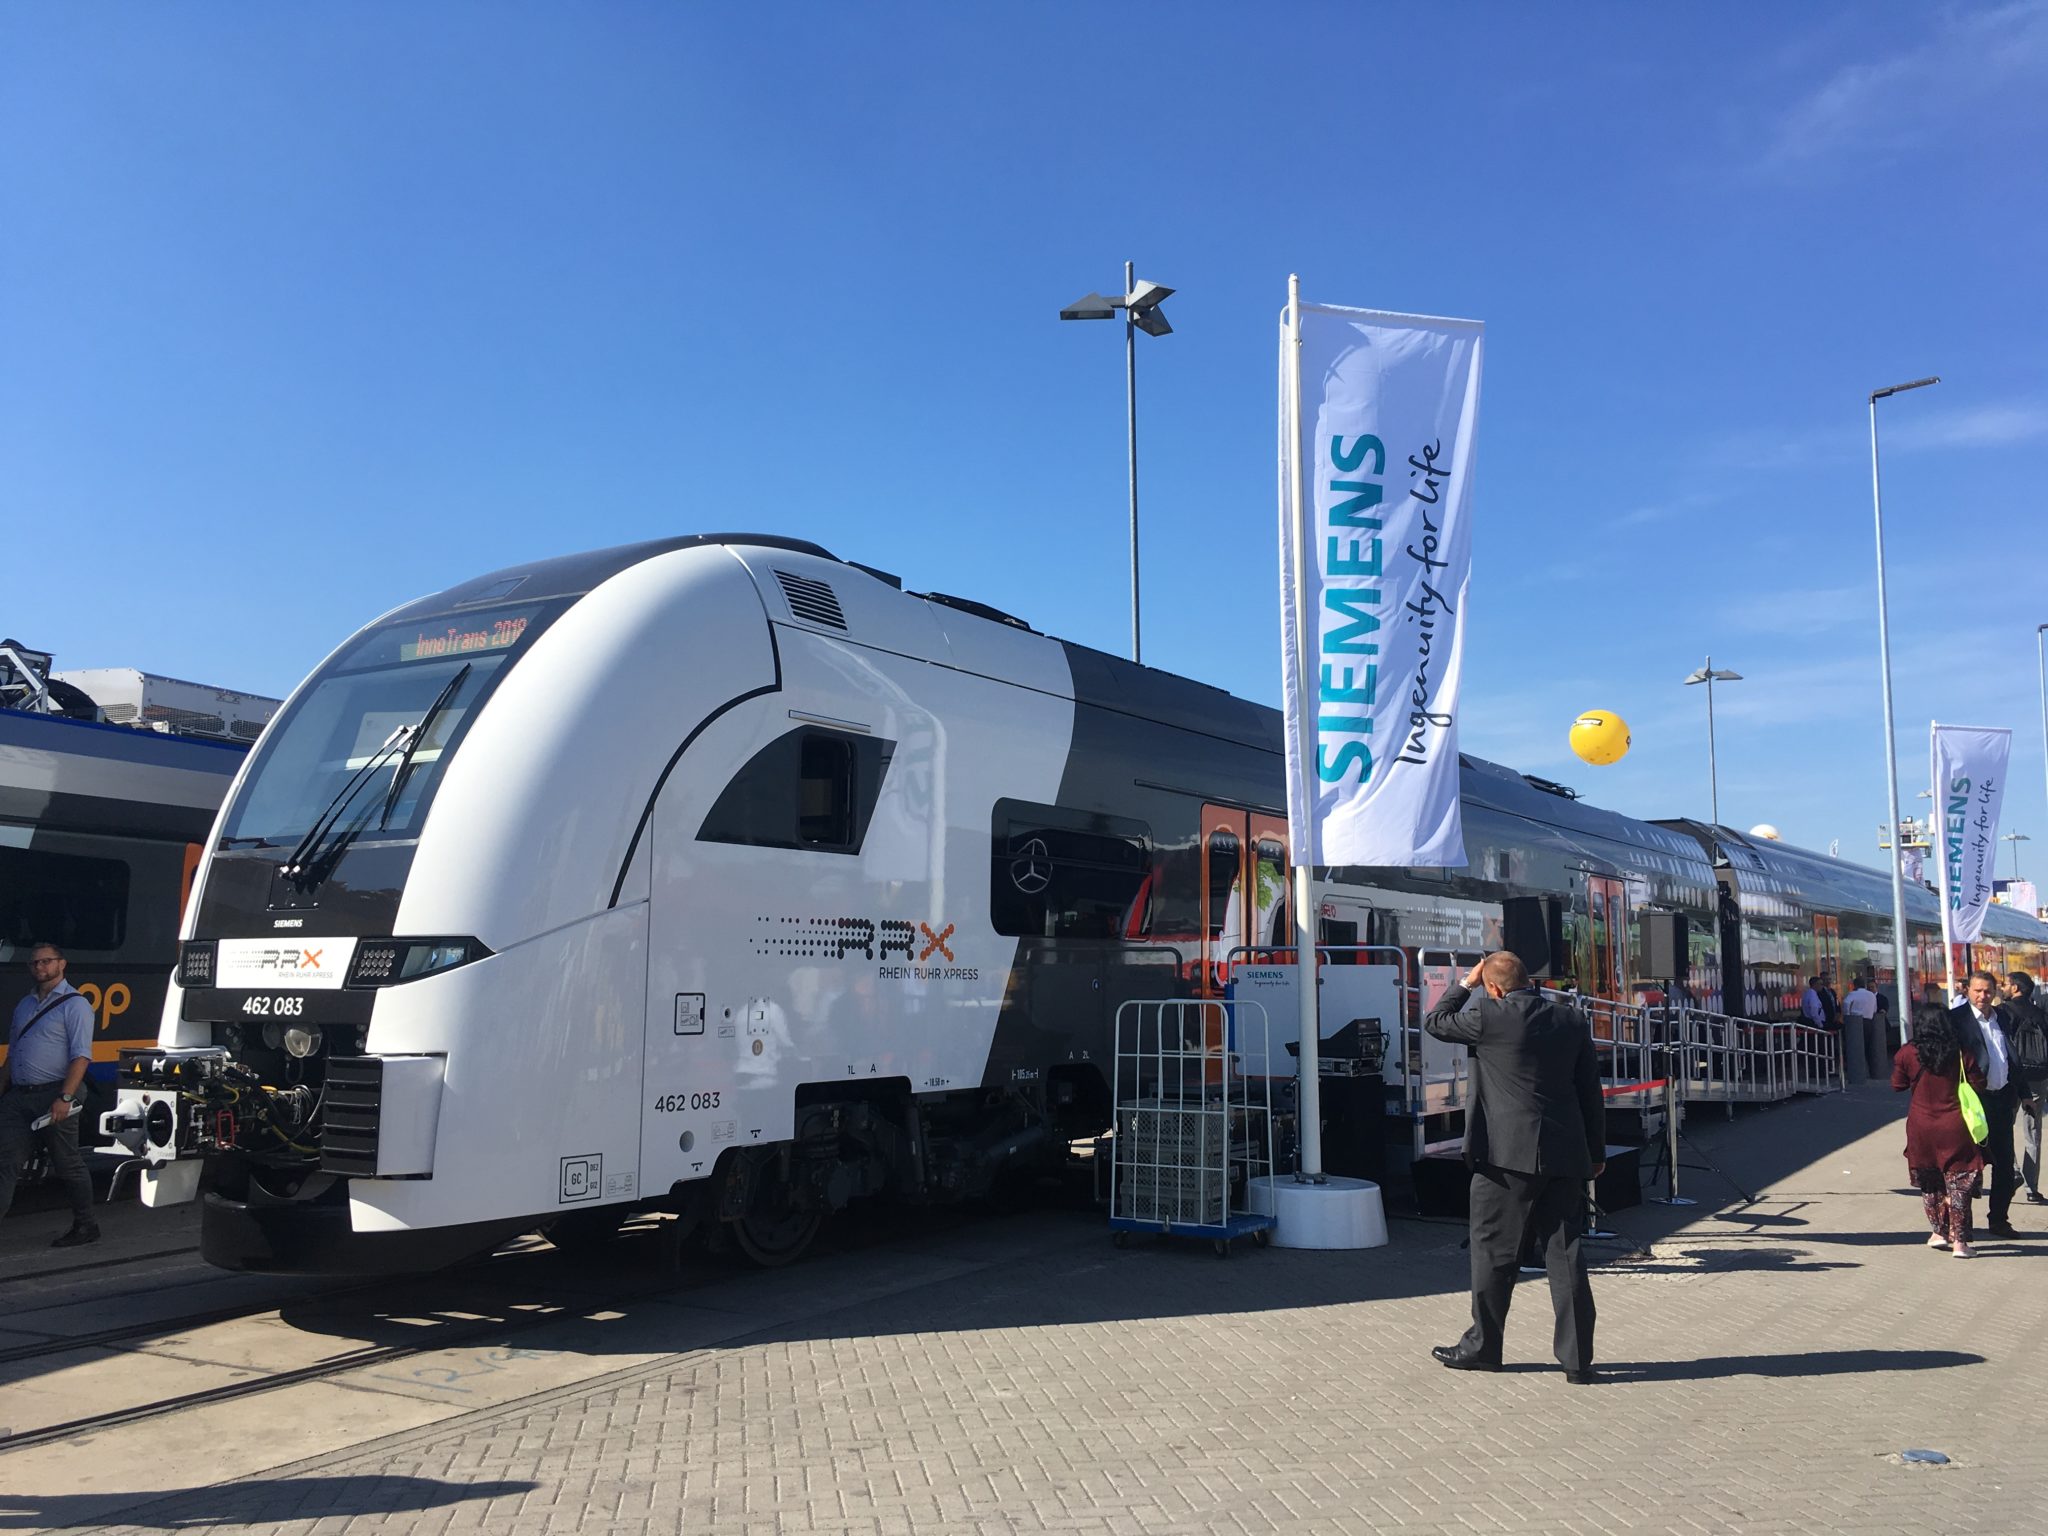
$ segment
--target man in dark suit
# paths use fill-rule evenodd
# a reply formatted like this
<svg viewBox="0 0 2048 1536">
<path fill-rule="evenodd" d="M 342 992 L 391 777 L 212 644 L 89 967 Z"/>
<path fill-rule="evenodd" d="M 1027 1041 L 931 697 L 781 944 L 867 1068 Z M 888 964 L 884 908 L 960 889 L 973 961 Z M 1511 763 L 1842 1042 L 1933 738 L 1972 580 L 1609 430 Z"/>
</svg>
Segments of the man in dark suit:
<svg viewBox="0 0 2048 1536">
<path fill-rule="evenodd" d="M 2048 1095 L 2048 1017 L 2039 1006 L 2034 978 L 2024 971 L 2010 971 L 2005 988 L 2005 1006 L 2010 1024 L 2009 1037 L 2015 1048 L 2014 1068 L 2019 1081 L 2023 1152 L 2020 1175 L 2030 1204 L 2048 1203 L 2041 1190 L 2043 1101 Z"/>
<path fill-rule="evenodd" d="M 1986 1231 L 1991 1236 L 2009 1238 L 2019 1235 L 2009 1221 L 2010 1208 L 2018 1182 L 2012 1145 L 2020 1098 L 2012 1020 L 1997 999 L 2000 989 L 1997 979 L 1986 971 L 1975 971 L 1968 978 L 1965 1002 L 1950 1011 L 1951 1023 L 1961 1047 L 1986 1080 L 1986 1090 L 1980 1094 L 1988 1127 L 1984 1156 L 1991 1172 Z"/>
<path fill-rule="evenodd" d="M 1604 1109 L 1590 1028 L 1577 1012 L 1544 999 L 1516 955 L 1503 951 L 1490 954 L 1443 997 L 1424 1022 L 1428 1032 L 1440 1040 L 1467 1045 L 1474 1059 L 1473 1094 L 1467 1113 L 1465 1159 L 1471 1170 L 1469 1217 L 1473 1324 L 1457 1344 L 1433 1349 L 1435 1358 L 1452 1369 L 1493 1370 L 1501 1364 L 1503 1333 L 1526 1229 L 1544 1254 L 1555 1315 L 1554 1350 L 1569 1382 L 1592 1383 L 1595 1310 L 1580 1244 L 1585 1232 L 1585 1184 L 1604 1168 Z M 1467 1009 L 1475 987 L 1486 995 Z"/>
</svg>

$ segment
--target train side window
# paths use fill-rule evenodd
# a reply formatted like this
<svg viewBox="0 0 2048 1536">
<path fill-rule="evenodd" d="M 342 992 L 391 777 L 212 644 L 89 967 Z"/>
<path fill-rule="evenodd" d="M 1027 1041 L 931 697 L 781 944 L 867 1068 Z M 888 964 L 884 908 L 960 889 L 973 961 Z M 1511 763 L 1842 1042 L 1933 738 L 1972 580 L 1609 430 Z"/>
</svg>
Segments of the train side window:
<svg viewBox="0 0 2048 1536">
<path fill-rule="evenodd" d="M 1002 799 L 993 806 L 991 833 L 991 923 L 997 933 L 1022 937 L 1124 940 L 1148 937 L 1152 865 L 1149 827 L 1137 820 Z"/>
<path fill-rule="evenodd" d="M 759 750 L 725 787 L 704 820 L 698 835 L 700 841 L 849 854 L 860 852 L 895 745 L 870 737 L 807 728 L 789 733 Z"/>
<path fill-rule="evenodd" d="M 1257 905 L 1253 942 L 1279 947 L 1289 944 L 1292 939 L 1292 915 L 1288 909 L 1289 877 L 1288 850 L 1284 845 L 1270 838 L 1261 838 L 1256 842 L 1254 877 Z"/>
<path fill-rule="evenodd" d="M 1227 937 L 1231 944 L 1236 944 L 1240 920 L 1239 878 L 1241 862 L 1241 846 L 1238 838 L 1228 830 L 1218 830 L 1211 833 L 1208 842 L 1208 937 L 1213 943 Z"/>
<path fill-rule="evenodd" d="M 852 738 L 805 732 L 800 747 L 797 835 L 802 844 L 843 849 L 852 846 L 856 771 Z"/>
<path fill-rule="evenodd" d="M 1562 905 L 1555 896 L 1510 896 L 1502 901 L 1502 946 L 1522 959 L 1533 977 L 1560 977 L 1570 974 L 1569 948 L 1565 940 Z"/>
<path fill-rule="evenodd" d="M 1323 918 L 1319 922 L 1319 943 L 1334 947 L 1325 960 L 1331 964 L 1359 964 L 1362 958 L 1355 947 L 1359 945 L 1359 926 L 1357 922 Z"/>
<path fill-rule="evenodd" d="M 113 951 L 123 948 L 127 935 L 131 867 L 124 861 L 10 846 L 0 846 L 0 946 L 18 951 L 45 939 L 68 950 Z"/>
</svg>

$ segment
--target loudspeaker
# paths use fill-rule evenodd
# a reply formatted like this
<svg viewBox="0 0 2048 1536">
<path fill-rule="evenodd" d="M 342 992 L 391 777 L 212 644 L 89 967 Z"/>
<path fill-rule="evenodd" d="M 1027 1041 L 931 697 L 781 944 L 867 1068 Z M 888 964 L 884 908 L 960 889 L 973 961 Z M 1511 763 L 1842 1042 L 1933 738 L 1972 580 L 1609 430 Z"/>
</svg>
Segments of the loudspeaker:
<svg viewBox="0 0 2048 1536">
<path fill-rule="evenodd" d="M 1683 911 L 1646 911 L 1639 914 L 1642 955 L 1643 979 L 1681 982 L 1686 979 L 1689 964 L 1687 916 Z"/>
<path fill-rule="evenodd" d="M 1571 969 L 1569 955 L 1564 944 L 1562 903 L 1554 896 L 1510 897 L 1503 901 L 1502 946 L 1521 959 L 1532 977 L 1568 975 Z"/>
</svg>

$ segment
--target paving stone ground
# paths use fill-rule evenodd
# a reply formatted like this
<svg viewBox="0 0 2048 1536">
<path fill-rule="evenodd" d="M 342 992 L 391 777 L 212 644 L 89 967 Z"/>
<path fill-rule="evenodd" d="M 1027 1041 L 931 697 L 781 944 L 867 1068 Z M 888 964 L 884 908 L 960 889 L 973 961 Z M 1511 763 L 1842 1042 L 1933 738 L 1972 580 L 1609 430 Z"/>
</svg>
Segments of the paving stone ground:
<svg viewBox="0 0 2048 1536">
<path fill-rule="evenodd" d="M 257 1531 L 319 1536 L 487 1531 L 494 1536 L 667 1532 L 778 1536 L 916 1533 L 1700 1532 L 2043 1533 L 2048 1515 L 2048 1208 L 2018 1207 L 2014 1219 L 2042 1233 L 1963 1262 L 1925 1249 L 1917 1198 L 1904 1191 L 1898 1102 L 1872 1087 L 1696 1125 L 1686 1187 L 1702 1205 L 1618 1212 L 1611 1224 L 1629 1236 L 1595 1275 L 1603 1385 L 1571 1387 L 1548 1360 L 1548 1298 L 1540 1280 L 1522 1287 L 1510 1327 L 1508 1370 L 1493 1376 L 1447 1373 L 1427 1355 L 1466 1321 L 1461 1225 L 1397 1219 L 1389 1247 L 1352 1255 L 1249 1250 L 1221 1263 L 1203 1245 L 1154 1243 L 1114 1252 L 1098 1216 L 1057 1211 L 984 1223 L 922 1245 L 848 1254 L 778 1278 L 777 1322 L 565 1387 L 247 1478 L 163 1498 L 123 1513 L 119 1531 Z M 34 1478 L 57 1464 L 0 1459 L 0 1530 L 99 1526 L 108 1507 Z M 1953 1460 L 1938 1470 L 1898 1464 L 1904 1447 L 1938 1448 Z M 739 1283 L 702 1301 L 745 1318 L 750 1290 Z M 247 1433 L 263 1433 L 261 1399 L 253 1399 Z"/>
</svg>

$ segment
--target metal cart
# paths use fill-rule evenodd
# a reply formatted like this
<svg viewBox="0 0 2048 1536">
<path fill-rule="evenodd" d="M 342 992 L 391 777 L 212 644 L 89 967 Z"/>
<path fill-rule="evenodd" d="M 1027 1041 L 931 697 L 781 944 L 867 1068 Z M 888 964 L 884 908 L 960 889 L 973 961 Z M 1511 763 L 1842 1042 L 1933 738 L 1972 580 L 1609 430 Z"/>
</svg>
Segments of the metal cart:
<svg viewBox="0 0 2048 1536">
<path fill-rule="evenodd" d="M 1176 999 L 1126 1001 L 1116 1013 L 1110 1226 L 1117 1247 L 1134 1231 L 1207 1238 L 1219 1257 L 1228 1257 L 1232 1240 L 1249 1235 L 1262 1246 L 1270 1241 L 1273 1217 L 1246 1209 L 1249 1181 L 1273 1172 L 1273 1079 L 1243 1075 L 1242 1060 L 1268 1062 L 1269 1025 L 1265 1009 L 1256 1002 Z"/>
</svg>

